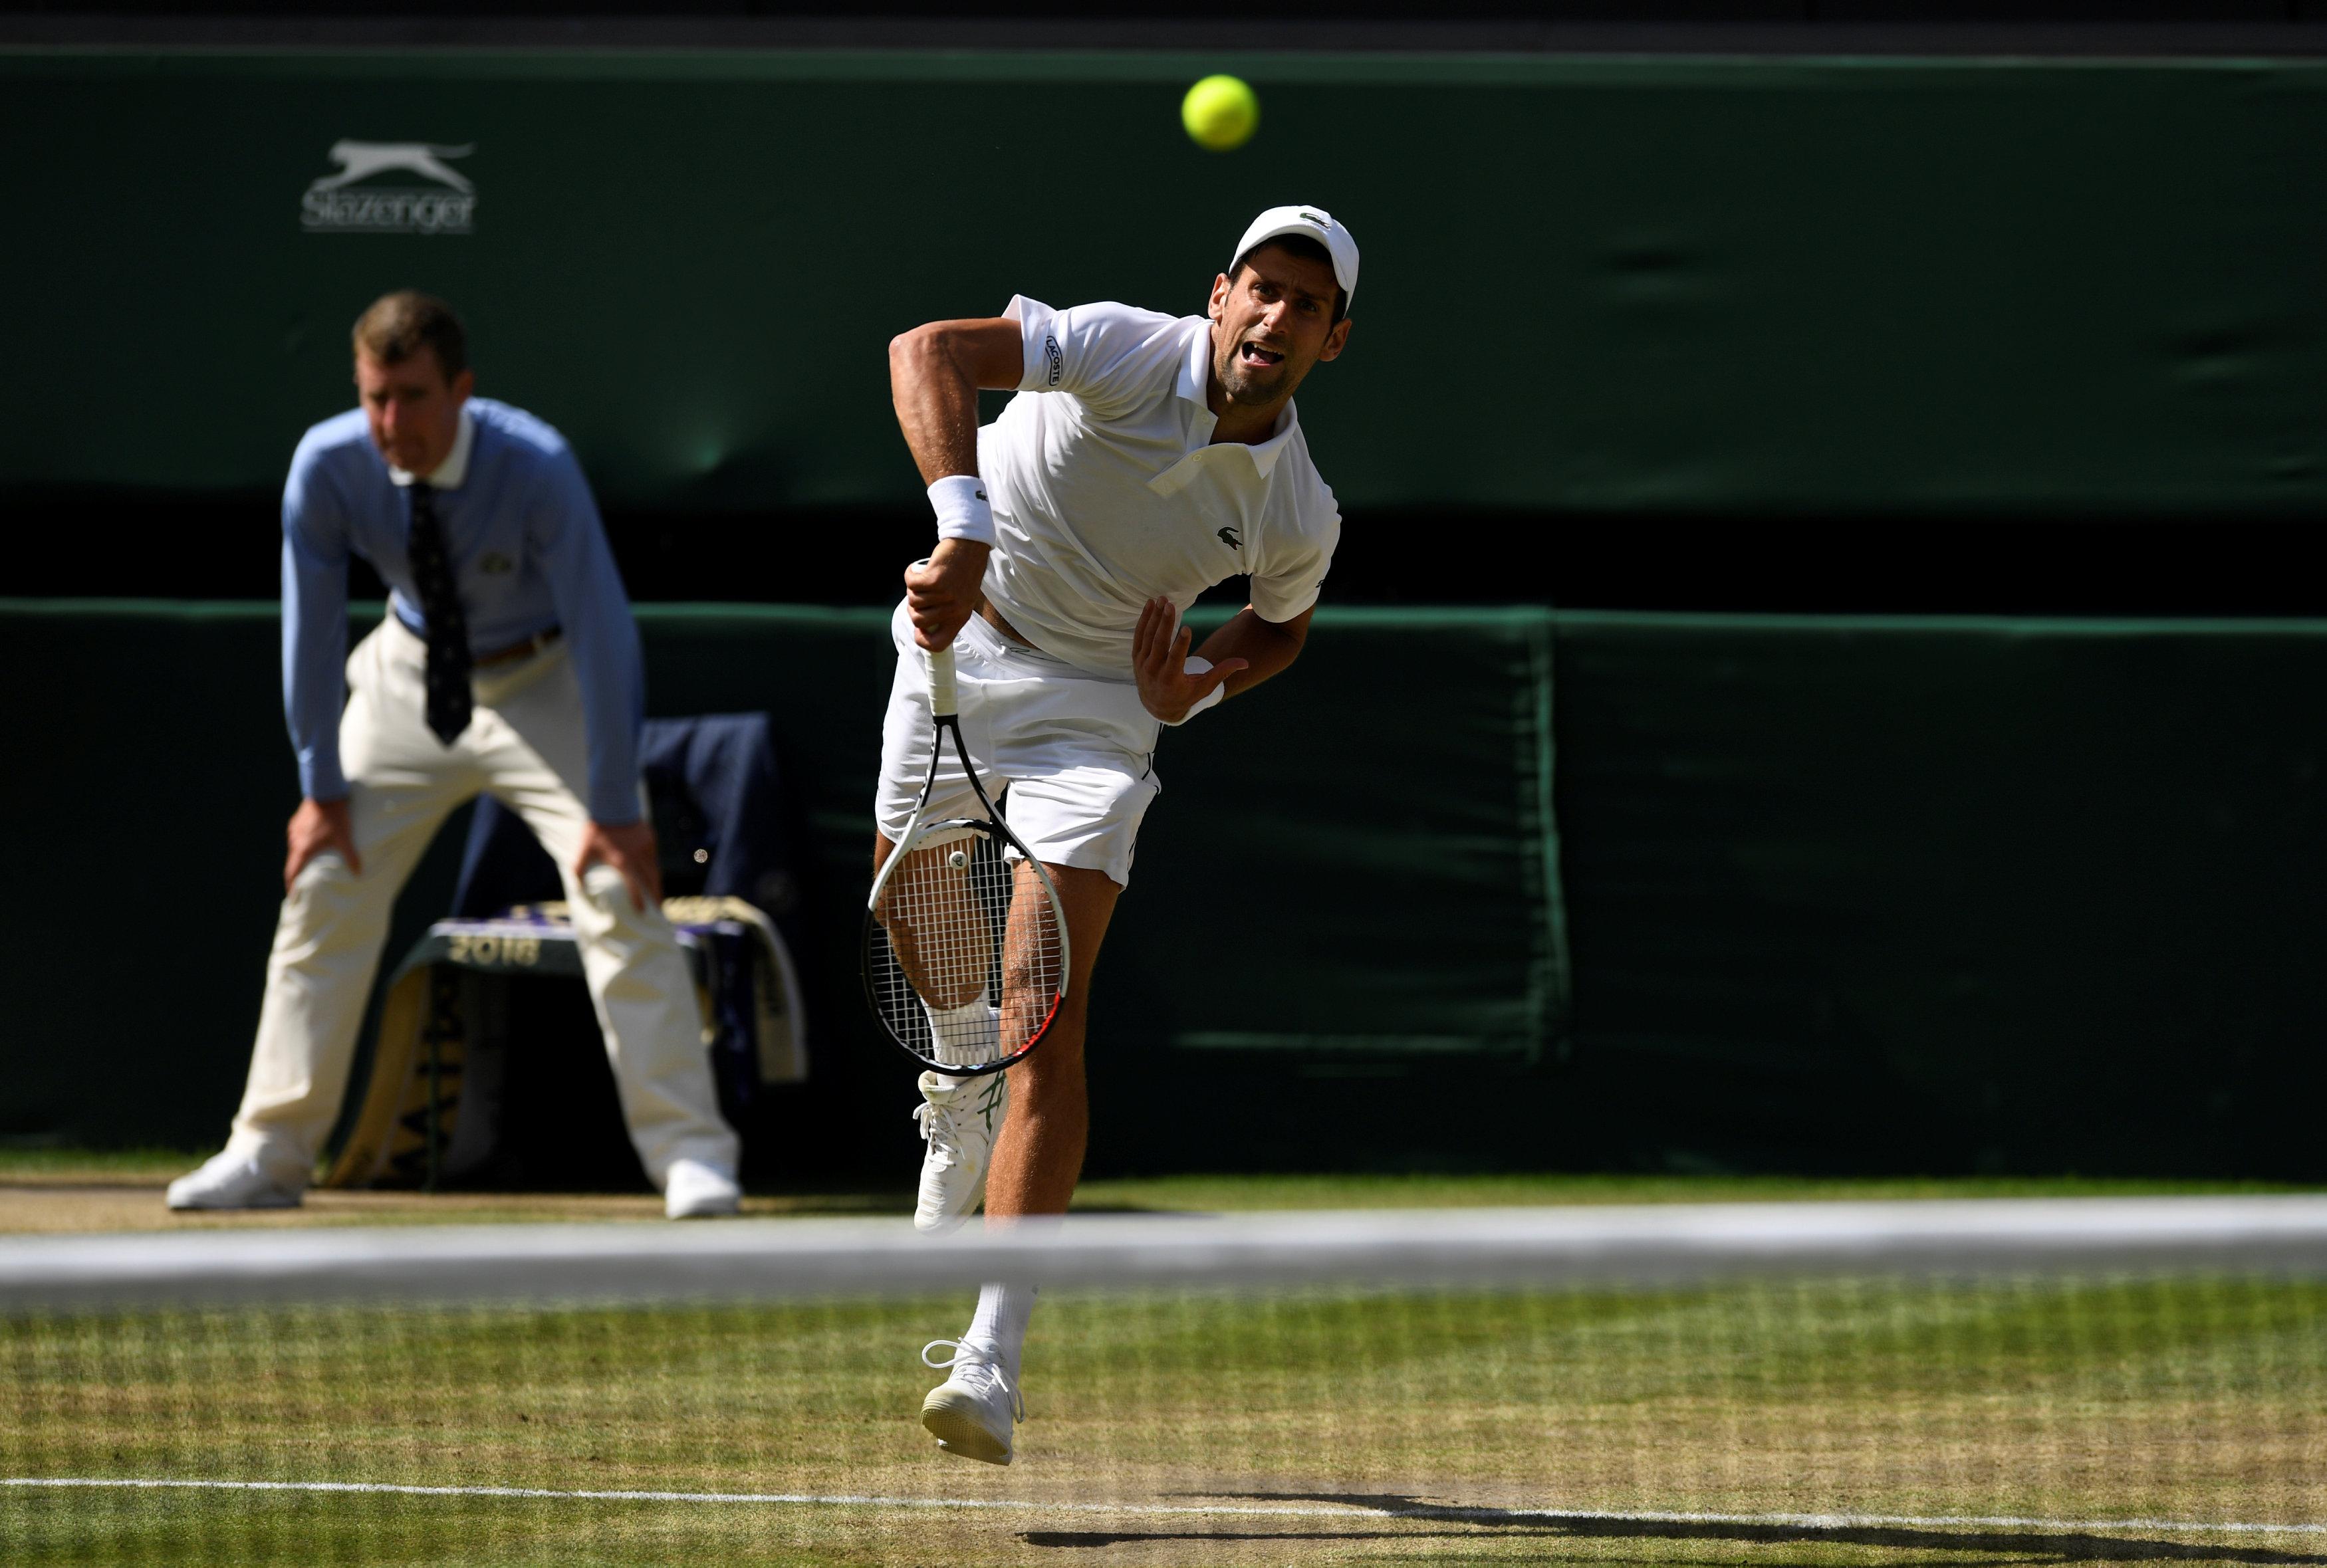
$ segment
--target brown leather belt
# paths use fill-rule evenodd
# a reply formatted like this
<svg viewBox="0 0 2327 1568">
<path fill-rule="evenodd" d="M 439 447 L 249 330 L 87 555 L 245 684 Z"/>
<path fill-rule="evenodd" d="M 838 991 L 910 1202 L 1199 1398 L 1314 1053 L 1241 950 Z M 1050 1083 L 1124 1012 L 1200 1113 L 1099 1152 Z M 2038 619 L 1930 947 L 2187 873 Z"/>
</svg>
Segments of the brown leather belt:
<svg viewBox="0 0 2327 1568">
<path fill-rule="evenodd" d="M 532 657 L 556 644 L 562 637 L 562 628 L 553 627 L 515 644 L 486 653 L 472 655 L 472 667 L 480 667 L 510 662 Z"/>
</svg>

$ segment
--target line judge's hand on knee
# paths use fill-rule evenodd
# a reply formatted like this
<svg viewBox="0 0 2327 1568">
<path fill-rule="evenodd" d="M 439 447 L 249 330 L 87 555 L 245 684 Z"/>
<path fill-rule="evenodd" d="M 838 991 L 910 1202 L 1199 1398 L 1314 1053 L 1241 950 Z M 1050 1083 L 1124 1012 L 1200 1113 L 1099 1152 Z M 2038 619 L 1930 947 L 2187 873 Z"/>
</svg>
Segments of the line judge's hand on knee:
<svg viewBox="0 0 2327 1568">
<path fill-rule="evenodd" d="M 353 842 L 349 801 L 344 798 L 332 802 L 304 798 L 286 826 L 288 850 L 284 873 L 286 896 L 304 867 L 326 851 L 338 853 L 351 873 L 360 875 L 363 865 Z"/>
<path fill-rule="evenodd" d="M 915 641 L 924 649 L 934 649 L 949 647 L 981 601 L 983 576 L 990 547 L 973 539 L 942 539 L 926 562 L 918 562 L 905 571 L 908 613 L 915 630 Z"/>
<path fill-rule="evenodd" d="M 586 826 L 574 869 L 577 882 L 583 880 L 593 864 L 603 863 L 616 870 L 627 883 L 634 910 L 643 912 L 660 904 L 661 893 L 657 841 L 650 822 L 643 817 L 631 824 L 612 826 L 593 820 Z"/>
</svg>

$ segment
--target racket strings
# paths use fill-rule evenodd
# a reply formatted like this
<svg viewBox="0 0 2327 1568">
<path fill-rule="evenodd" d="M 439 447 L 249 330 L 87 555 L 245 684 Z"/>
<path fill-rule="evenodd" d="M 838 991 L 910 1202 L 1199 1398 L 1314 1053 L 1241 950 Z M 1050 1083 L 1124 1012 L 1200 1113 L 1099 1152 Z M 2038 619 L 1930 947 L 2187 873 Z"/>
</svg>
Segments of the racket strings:
<svg viewBox="0 0 2327 1568">
<path fill-rule="evenodd" d="M 1063 943 L 1049 892 L 1031 865 L 1005 858 L 1001 843 L 983 832 L 950 828 L 908 845 L 875 904 L 868 929 L 867 979 L 874 1005 L 892 1034 L 912 1052 L 940 1067 L 972 1068 L 1014 1059 L 1046 1025 L 1063 983 Z"/>
</svg>

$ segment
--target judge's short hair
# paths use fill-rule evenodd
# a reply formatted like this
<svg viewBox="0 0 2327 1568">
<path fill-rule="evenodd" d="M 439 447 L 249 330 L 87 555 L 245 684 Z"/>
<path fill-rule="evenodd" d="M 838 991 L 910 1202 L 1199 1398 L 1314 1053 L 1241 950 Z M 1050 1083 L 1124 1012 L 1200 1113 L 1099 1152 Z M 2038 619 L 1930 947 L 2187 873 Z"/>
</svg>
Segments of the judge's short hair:
<svg viewBox="0 0 2327 1568">
<path fill-rule="evenodd" d="M 381 295 L 358 319 L 351 332 L 354 352 L 369 356 L 386 366 L 394 366 L 413 358 L 425 350 L 433 352 L 443 377 L 448 383 L 468 369 L 464 327 L 450 305 L 440 299 L 409 289 Z"/>
</svg>

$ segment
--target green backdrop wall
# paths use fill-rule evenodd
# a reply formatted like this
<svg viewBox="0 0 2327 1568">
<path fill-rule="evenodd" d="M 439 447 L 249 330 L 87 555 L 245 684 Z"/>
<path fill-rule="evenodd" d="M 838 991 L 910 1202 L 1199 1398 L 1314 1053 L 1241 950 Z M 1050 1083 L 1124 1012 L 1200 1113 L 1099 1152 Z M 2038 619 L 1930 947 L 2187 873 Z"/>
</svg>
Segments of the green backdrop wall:
<svg viewBox="0 0 2327 1568">
<path fill-rule="evenodd" d="M 2317 982 L 2327 858 L 2327 622 L 2055 623 L 1327 610 L 1293 672 L 1165 740 L 1156 802 L 1094 997 L 1095 1170 L 1332 1166 L 2327 1173 L 2318 1133 L 2327 993 Z M 0 666 L 14 671 L 15 765 L 0 771 L 16 890 L 0 907 L 11 1003 L 0 1018 L 0 1136 L 201 1144 L 219 1139 L 240 1086 L 295 786 L 277 708 L 273 606 L 0 602 Z M 642 609 L 653 713 L 767 710 L 813 846 L 803 929 L 817 1075 L 761 1158 L 776 1179 L 911 1171 L 910 1071 L 863 1023 L 851 967 L 871 835 L 867 793 L 891 654 L 881 611 L 654 606 Z M 442 861 L 407 899 L 401 942 L 450 895 Z"/>
<path fill-rule="evenodd" d="M 365 301 L 395 285 L 440 290 L 472 316 L 483 384 L 565 428 L 611 503 L 681 509 L 910 500 L 916 486 L 886 412 L 883 343 L 921 319 L 998 311 L 1013 292 L 1194 310 L 1250 213 L 1277 201 L 1322 201 L 1349 220 L 1366 249 L 1350 355 L 1316 377 L 1304 411 L 1321 467 L 1350 506 L 1623 509 L 2307 512 L 2327 499 L 2327 346 L 2318 261 L 2327 250 L 2327 64 L 2309 61 L 1753 61 L 939 52 L 144 54 L 60 51 L 0 54 L 0 140 L 30 154 L 0 166 L 0 286 L 20 303 L 10 333 L 20 392 L 0 428 L 0 486 L 271 490 L 302 427 L 348 402 L 345 329 Z M 309 226 L 309 195 L 348 139 L 471 148 L 441 162 L 469 187 L 465 233 L 355 233 Z M 1223 68 L 1252 79 L 1265 104 L 1259 137 L 1235 154 L 1203 154 L 1177 127 L 1181 88 Z M 343 188 L 461 193 L 408 168 Z"/>
</svg>

